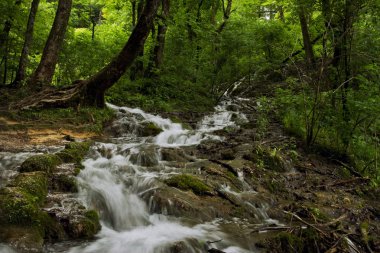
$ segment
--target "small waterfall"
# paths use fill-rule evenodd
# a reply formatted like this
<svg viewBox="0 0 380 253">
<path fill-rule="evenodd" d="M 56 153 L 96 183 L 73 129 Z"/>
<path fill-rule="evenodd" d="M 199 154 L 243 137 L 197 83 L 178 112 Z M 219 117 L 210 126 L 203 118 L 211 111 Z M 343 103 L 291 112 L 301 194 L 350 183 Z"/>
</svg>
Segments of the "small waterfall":
<svg viewBox="0 0 380 253">
<path fill-rule="evenodd" d="M 0 188 L 4 187 L 8 182 L 10 178 L 16 176 L 18 172 L 17 167 L 23 163 L 26 159 L 34 155 L 38 154 L 39 153 L 29 152 L 14 153 L 6 152 L 0 152 Z"/>
<path fill-rule="evenodd" d="M 70 253 L 137 252 L 151 253 L 170 252 L 176 244 L 181 244 L 182 252 L 206 252 L 209 247 L 221 248 L 226 252 L 251 252 L 236 245 L 222 232 L 218 220 L 208 223 L 192 225 L 185 223 L 177 218 L 160 214 L 150 213 L 147 204 L 142 196 L 159 187 L 159 179 L 164 179 L 176 172 L 177 168 L 168 167 L 160 160 L 160 149 L 167 147 L 180 147 L 196 145 L 205 140 L 222 140 L 219 136 L 214 135 L 213 131 L 236 125 L 232 117 L 244 120 L 244 115 L 226 110 L 229 102 L 217 107 L 215 113 L 204 118 L 199 124 L 196 130 L 184 129 L 181 124 L 175 123 L 168 119 L 147 113 L 139 109 L 107 105 L 118 112 L 118 119 L 114 124 L 115 128 L 122 125 L 122 129 L 118 128 L 118 136 L 111 138 L 109 143 L 97 143 L 93 146 L 88 159 L 83 162 L 85 169 L 77 176 L 80 187 L 80 197 L 86 205 L 99 211 L 101 217 L 102 229 L 98 235 L 98 239 L 86 246 L 81 246 L 71 249 Z M 145 122 L 149 122 L 164 130 L 155 136 L 138 136 L 139 125 Z M 222 243 L 205 243 L 206 241 L 217 242 L 223 239 Z"/>
</svg>

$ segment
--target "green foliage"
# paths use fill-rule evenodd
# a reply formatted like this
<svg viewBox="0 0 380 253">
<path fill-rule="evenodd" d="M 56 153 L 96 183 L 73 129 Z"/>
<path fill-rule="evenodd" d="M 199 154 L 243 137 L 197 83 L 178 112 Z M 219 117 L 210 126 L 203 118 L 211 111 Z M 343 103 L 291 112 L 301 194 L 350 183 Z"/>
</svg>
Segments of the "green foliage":
<svg viewBox="0 0 380 253">
<path fill-rule="evenodd" d="M 377 106 L 380 101 L 378 94 L 378 86 L 359 76 L 357 80 L 359 86 L 348 90 L 347 93 L 350 116 L 348 121 L 342 117 L 342 104 L 333 104 L 332 101 L 336 100 L 336 93 L 329 91 L 316 94 L 308 88 L 300 93 L 297 86 L 290 89 L 278 89 L 275 101 L 277 114 L 282 121 L 287 131 L 306 140 L 309 127 L 314 127 L 313 143 L 325 154 L 332 155 L 340 159 L 348 159 L 352 162 L 359 172 L 370 176 L 375 182 L 379 182 L 380 171 L 377 166 L 380 153 L 379 146 L 379 107 Z M 310 126 L 311 116 L 314 110 L 316 115 L 314 125 Z M 316 102 L 316 96 L 318 96 L 318 101 Z"/>
<path fill-rule="evenodd" d="M 212 189 L 198 178 L 194 176 L 187 174 L 180 174 L 182 175 L 177 175 L 170 178 L 164 182 L 170 186 L 178 188 L 182 190 L 190 190 L 194 192 L 195 194 L 200 195 L 209 195 Z"/>
</svg>

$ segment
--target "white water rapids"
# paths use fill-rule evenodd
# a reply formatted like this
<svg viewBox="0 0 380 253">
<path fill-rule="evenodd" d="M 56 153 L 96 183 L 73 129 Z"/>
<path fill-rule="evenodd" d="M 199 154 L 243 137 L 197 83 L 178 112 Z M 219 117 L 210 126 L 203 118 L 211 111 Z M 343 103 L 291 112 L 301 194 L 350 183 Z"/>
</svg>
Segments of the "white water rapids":
<svg viewBox="0 0 380 253">
<path fill-rule="evenodd" d="M 217 107 L 213 115 L 205 117 L 199 124 L 196 130 L 188 130 L 183 128 L 181 124 L 174 123 L 170 120 L 144 112 L 139 109 L 133 109 L 126 107 L 108 106 L 118 112 L 118 119 L 113 125 L 129 124 L 127 131 L 112 139 L 107 143 L 98 143 L 92 147 L 89 158 L 83 162 L 85 169 L 79 174 L 80 196 L 89 208 L 94 208 L 100 212 L 102 229 L 97 236 L 97 240 L 86 245 L 72 248 L 70 253 L 133 252 L 153 253 L 164 252 L 175 252 L 174 247 L 181 247 L 181 252 L 206 252 L 211 248 L 217 248 L 228 253 L 238 252 L 242 253 L 251 251 L 234 245 L 222 231 L 219 226 L 220 220 L 201 224 L 186 224 L 177 218 L 150 212 L 152 203 L 148 204 L 140 197 L 158 187 L 157 179 L 164 179 L 173 174 L 179 173 L 179 169 L 165 166 L 160 160 L 160 147 L 178 147 L 196 145 L 207 139 L 219 140 L 221 138 L 211 133 L 216 130 L 236 125 L 231 119 L 233 114 L 242 120 L 246 120 L 244 115 L 226 110 L 227 103 Z M 144 122 L 152 123 L 164 130 L 155 137 L 137 137 L 135 129 Z M 219 243 L 207 243 L 218 241 Z"/>
<path fill-rule="evenodd" d="M 79 188 L 78 198 L 90 209 L 94 209 L 100 214 L 102 228 L 93 241 L 66 241 L 54 244 L 47 244 L 43 252 L 90 253 L 179 253 L 206 252 L 210 249 L 217 249 L 227 253 L 242 253 L 253 252 L 254 248 L 249 240 L 240 234 L 239 224 L 246 224 L 238 219 L 234 220 L 215 219 L 209 222 L 201 222 L 199 218 L 175 216 L 171 215 L 169 209 L 176 209 L 170 198 L 165 199 L 165 203 L 155 203 L 154 192 L 163 186 L 163 180 L 167 179 L 174 175 L 184 173 L 188 164 L 193 167 L 202 160 L 184 153 L 192 162 L 180 165 L 162 160 L 161 149 L 179 149 L 198 145 L 205 141 L 210 140 L 214 142 L 223 141 L 222 137 L 218 136 L 213 132 L 229 127 L 238 127 L 237 122 L 247 122 L 246 116 L 238 112 L 237 107 L 229 101 L 225 101 L 216 107 L 214 113 L 203 118 L 197 125 L 195 130 L 186 129 L 180 123 L 174 123 L 169 119 L 147 113 L 139 109 L 107 105 L 117 112 L 117 118 L 111 127 L 112 136 L 101 142 L 95 143 L 91 148 L 86 160 L 83 161 L 84 168 L 77 177 Z M 17 167 L 27 158 L 36 154 L 55 152 L 63 147 L 55 147 L 51 150 L 35 149 L 29 152 L 18 153 L 0 152 L 0 188 L 7 184 L 9 179 L 17 175 Z M 161 129 L 161 132 L 155 135 L 141 133 L 142 129 L 149 124 Z M 257 209 L 258 219 L 265 223 L 268 218 L 265 209 L 253 205 L 251 209 Z M 238 198 L 245 194 L 232 191 L 227 185 L 221 185 L 221 190 Z M 243 184 L 247 194 L 253 192 L 240 173 L 239 178 Z M 0 244 L 0 252 L 13 253 L 14 251 L 6 245 Z M 230 234 L 231 224 L 235 226 L 234 236 Z M 191 168 L 193 173 L 198 173 L 198 169 Z M 226 109 L 230 107 L 232 111 Z"/>
</svg>

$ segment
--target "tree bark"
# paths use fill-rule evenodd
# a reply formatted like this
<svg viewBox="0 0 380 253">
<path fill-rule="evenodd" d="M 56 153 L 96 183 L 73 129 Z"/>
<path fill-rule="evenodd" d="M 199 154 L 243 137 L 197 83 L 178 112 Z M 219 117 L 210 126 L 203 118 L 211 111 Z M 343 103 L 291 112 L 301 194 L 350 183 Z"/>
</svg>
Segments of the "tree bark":
<svg viewBox="0 0 380 253">
<path fill-rule="evenodd" d="M 72 3 L 72 0 L 59 0 L 58 6 L 54 21 L 49 36 L 45 45 L 40 63 L 28 82 L 28 86 L 38 89 L 42 87 L 50 85 L 54 74 L 60 50 L 63 44 L 64 38 L 66 31 L 70 15 Z"/>
<path fill-rule="evenodd" d="M 313 66 L 315 62 L 314 57 L 313 47 L 311 41 L 309 32 L 308 25 L 305 13 L 304 7 L 301 6 L 299 9 L 299 16 L 302 33 L 303 38 L 303 42 L 306 56 L 307 63 L 312 67 Z"/>
<path fill-rule="evenodd" d="M 163 20 L 158 24 L 156 40 L 155 45 L 151 59 L 145 75 L 147 77 L 152 77 L 153 75 L 153 70 L 155 69 L 159 69 L 161 66 L 163 60 L 165 44 L 167 28 L 166 22 L 169 15 L 170 7 L 170 0 L 162 0 L 162 12 L 161 16 Z"/>
<path fill-rule="evenodd" d="M 20 58 L 18 69 L 16 73 L 16 77 L 13 83 L 14 87 L 20 87 L 25 78 L 26 69 L 28 64 L 29 49 L 31 45 L 33 40 L 34 24 L 40 0 L 33 0 L 32 2 L 30 11 L 26 30 L 24 43 Z"/>
<path fill-rule="evenodd" d="M 137 59 L 134 65 L 131 70 L 130 79 L 133 81 L 137 79 L 138 77 L 142 77 L 144 74 L 144 64 L 142 60 L 141 59 Z M 137 5 L 137 19 L 140 19 L 144 8 L 144 0 L 140 0 Z M 138 57 L 141 58 L 144 56 L 144 50 L 142 49 L 139 54 Z M 134 13 L 131 14 L 135 15 Z M 136 25 L 136 20 L 135 23 Z M 134 28 L 136 27 L 135 25 Z"/>
<path fill-rule="evenodd" d="M 223 20 L 222 24 L 218 27 L 217 32 L 217 33 L 221 33 L 225 27 L 231 14 L 232 10 L 232 0 L 227 0 L 227 5 L 225 8 L 224 0 L 222 0 L 223 14 Z"/>
</svg>

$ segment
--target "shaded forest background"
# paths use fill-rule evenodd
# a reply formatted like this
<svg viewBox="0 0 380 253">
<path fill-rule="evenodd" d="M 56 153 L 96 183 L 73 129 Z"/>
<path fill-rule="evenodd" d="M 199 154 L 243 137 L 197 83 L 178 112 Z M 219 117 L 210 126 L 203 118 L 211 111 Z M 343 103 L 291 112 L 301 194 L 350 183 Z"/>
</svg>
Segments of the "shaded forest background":
<svg viewBox="0 0 380 253">
<path fill-rule="evenodd" d="M 361 176 L 371 176 L 374 186 L 380 183 L 379 159 L 380 107 L 380 1 L 376 0 L 281 0 L 277 1 L 247 0 L 189 0 L 185 1 L 153 0 L 94 0 L 72 1 L 7 0 L 0 3 L 0 61 L 1 105 L 5 108 L 21 98 L 30 99 L 40 92 L 51 88 L 64 90 L 81 80 L 90 80 L 114 59 L 121 52 L 132 33 L 139 24 L 139 17 L 145 14 L 156 13 L 154 19 L 144 24 L 149 34 L 141 51 L 131 50 L 139 55 L 122 76 L 107 86 L 106 101 L 121 105 L 138 106 L 150 111 L 161 111 L 202 112 L 210 110 L 237 81 L 243 83 L 232 93 L 246 97 L 261 95 L 258 105 L 259 128 L 264 131 L 272 117 L 281 122 L 287 131 L 303 139 L 306 147 L 315 148 L 348 164 L 348 168 Z M 52 49 L 46 46 L 59 5 L 62 6 L 61 21 L 56 24 L 57 28 Z M 49 57 L 52 63 L 41 67 L 45 53 L 55 52 L 56 56 Z M 80 109 L 78 102 L 73 108 L 61 109 L 55 113 L 69 113 Z M 65 25 L 65 15 L 70 18 Z M 96 85 L 90 89 L 96 91 Z M 34 22 L 30 27 L 31 17 Z"/>
</svg>

